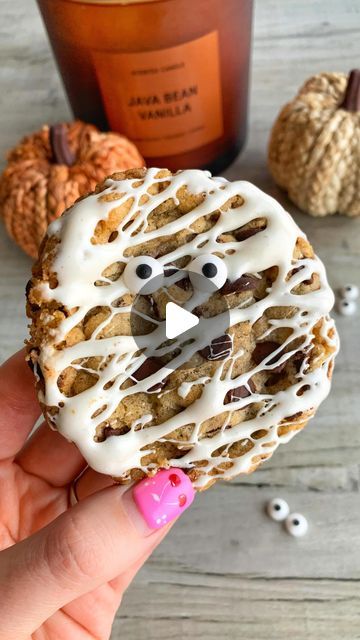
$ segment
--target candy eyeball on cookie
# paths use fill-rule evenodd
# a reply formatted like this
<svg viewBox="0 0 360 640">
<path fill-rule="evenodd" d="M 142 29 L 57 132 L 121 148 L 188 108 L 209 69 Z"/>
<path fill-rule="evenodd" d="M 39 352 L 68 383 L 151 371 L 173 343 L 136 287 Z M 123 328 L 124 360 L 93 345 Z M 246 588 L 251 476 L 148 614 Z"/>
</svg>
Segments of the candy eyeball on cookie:
<svg viewBox="0 0 360 640">
<path fill-rule="evenodd" d="M 227 269 L 224 260 L 213 254 L 201 254 L 192 261 L 188 267 L 189 276 L 193 286 L 201 291 L 214 292 L 220 289 L 225 284 L 227 277 Z"/>
<path fill-rule="evenodd" d="M 280 522 L 286 519 L 290 511 L 288 503 L 284 499 L 280 498 L 271 499 L 267 505 L 267 512 L 269 516 L 272 520 Z"/>
<path fill-rule="evenodd" d="M 307 532 L 308 528 L 308 523 L 306 517 L 299 513 L 292 513 L 286 518 L 285 525 L 287 532 L 291 535 L 295 537 L 300 537 L 304 536 Z"/>
<path fill-rule="evenodd" d="M 356 300 L 358 298 L 359 294 L 359 289 L 356 285 L 352 284 L 346 284 L 340 289 L 339 293 L 341 297 L 345 300 L 350 301 Z"/>
<path fill-rule="evenodd" d="M 126 266 L 123 275 L 123 279 L 125 284 L 131 293 L 136 294 L 149 294 L 154 292 L 163 284 L 164 273 L 163 266 L 154 258 L 150 256 L 138 256 L 131 259 Z"/>
<path fill-rule="evenodd" d="M 357 308 L 356 301 L 352 300 L 343 299 L 338 302 L 337 307 L 338 312 L 342 315 L 346 316 L 350 316 L 354 314 L 356 312 Z"/>
</svg>

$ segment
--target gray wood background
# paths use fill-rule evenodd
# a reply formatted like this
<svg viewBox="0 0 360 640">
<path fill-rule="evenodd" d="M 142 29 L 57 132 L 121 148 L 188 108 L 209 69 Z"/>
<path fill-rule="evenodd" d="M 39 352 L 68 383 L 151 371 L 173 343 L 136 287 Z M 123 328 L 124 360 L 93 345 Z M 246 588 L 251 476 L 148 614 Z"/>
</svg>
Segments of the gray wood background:
<svg viewBox="0 0 360 640">
<path fill-rule="evenodd" d="M 304 639 L 353 640 L 360 637 L 360 519 L 359 502 L 360 402 L 358 393 L 360 360 L 358 316 L 337 319 L 342 342 L 332 393 L 308 429 L 283 448 L 253 476 L 215 487 L 199 497 L 130 586 L 113 627 L 113 640 L 151 640 L 184 639 L 263 640 Z M 226 173 L 227 177 L 248 179 L 285 202 L 327 265 L 330 281 L 334 287 L 359 280 L 360 254 L 360 221 L 340 218 L 318 220 L 295 211 L 271 182 L 266 169 L 266 144 L 271 124 L 281 104 L 291 97 L 304 78 L 322 70 L 346 71 L 359 64 L 360 42 L 360 0 L 258 0 L 256 4 L 249 142 L 245 152 Z M 44 123 L 67 119 L 70 115 L 34 0 L 0 0 L 0 156 L 22 135 Z M 10 241 L 0 227 L 0 362 L 21 346 L 25 335 L 24 287 L 30 272 L 30 261 Z M 264 515 L 264 504 L 273 496 L 285 497 L 293 510 L 300 510 L 309 518 L 310 528 L 307 537 L 295 541 Z"/>
</svg>

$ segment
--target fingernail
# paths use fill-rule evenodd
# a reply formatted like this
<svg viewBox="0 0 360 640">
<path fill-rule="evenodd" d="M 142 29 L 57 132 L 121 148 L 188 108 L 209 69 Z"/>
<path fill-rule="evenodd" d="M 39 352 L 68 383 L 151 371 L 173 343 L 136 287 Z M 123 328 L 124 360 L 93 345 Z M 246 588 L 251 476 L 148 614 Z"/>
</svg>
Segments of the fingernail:
<svg viewBox="0 0 360 640">
<path fill-rule="evenodd" d="M 153 531 L 159 529 L 176 518 L 192 504 L 195 496 L 195 491 L 189 478 L 181 469 L 173 468 L 172 469 L 159 471 L 155 476 L 146 478 L 139 482 L 132 490 L 132 497 L 138 509 L 148 528 Z"/>
</svg>

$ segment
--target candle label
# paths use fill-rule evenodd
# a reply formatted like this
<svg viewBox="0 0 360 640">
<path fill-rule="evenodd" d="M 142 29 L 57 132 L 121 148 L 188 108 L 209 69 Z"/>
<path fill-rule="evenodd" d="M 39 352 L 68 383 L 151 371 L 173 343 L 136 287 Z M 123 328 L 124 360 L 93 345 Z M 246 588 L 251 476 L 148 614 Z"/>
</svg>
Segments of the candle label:
<svg viewBox="0 0 360 640">
<path fill-rule="evenodd" d="M 223 121 L 218 36 L 217 32 L 212 32 L 200 38 L 169 48 L 153 51 L 126 53 L 93 52 L 93 59 L 109 124 L 112 129 L 126 135 L 136 143 L 141 153 L 146 157 L 157 157 L 177 154 L 192 150 L 214 141 L 223 135 Z"/>
</svg>

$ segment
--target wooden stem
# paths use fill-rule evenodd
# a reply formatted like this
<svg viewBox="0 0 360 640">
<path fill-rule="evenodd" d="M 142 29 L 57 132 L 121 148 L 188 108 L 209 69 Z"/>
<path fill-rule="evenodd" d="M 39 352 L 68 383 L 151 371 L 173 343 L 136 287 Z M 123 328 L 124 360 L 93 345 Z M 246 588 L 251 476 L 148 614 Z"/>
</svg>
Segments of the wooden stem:
<svg viewBox="0 0 360 640">
<path fill-rule="evenodd" d="M 49 137 L 53 160 L 54 164 L 61 164 L 69 166 L 73 165 L 75 161 L 75 156 L 71 150 L 68 144 L 67 135 L 67 130 L 66 125 L 60 123 L 54 125 L 50 127 L 49 133 Z"/>
<path fill-rule="evenodd" d="M 350 72 L 347 85 L 342 103 L 341 103 L 339 107 L 350 112 L 355 112 L 360 110 L 360 69 L 355 69 Z"/>
</svg>

